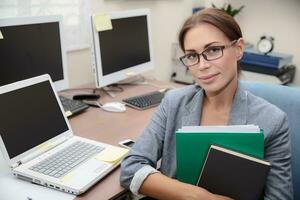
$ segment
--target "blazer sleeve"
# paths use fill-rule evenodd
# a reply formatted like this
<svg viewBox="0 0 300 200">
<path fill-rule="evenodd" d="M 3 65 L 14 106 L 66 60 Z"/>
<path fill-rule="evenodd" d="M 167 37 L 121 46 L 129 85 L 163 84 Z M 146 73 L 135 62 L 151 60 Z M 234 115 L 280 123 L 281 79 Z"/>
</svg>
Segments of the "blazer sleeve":
<svg viewBox="0 0 300 200">
<path fill-rule="evenodd" d="M 152 173 L 157 172 L 156 168 L 157 166 L 157 161 L 161 158 L 163 146 L 163 142 L 166 128 L 167 120 L 168 100 L 168 96 L 166 95 L 152 117 L 152 118 L 142 134 L 131 149 L 128 155 L 124 159 L 121 164 L 121 171 L 120 182 L 123 187 L 130 190 L 137 195 L 139 188 L 148 175 Z"/>
<path fill-rule="evenodd" d="M 289 134 L 288 121 L 285 113 L 278 116 L 283 116 L 277 118 L 276 126 L 271 134 L 269 139 L 265 141 L 265 159 L 271 162 L 271 166 L 269 174 L 267 178 L 266 183 L 264 199 L 267 200 L 281 200 L 283 199 L 288 200 L 293 199 L 293 190 L 291 168 L 291 147 Z"/>
</svg>

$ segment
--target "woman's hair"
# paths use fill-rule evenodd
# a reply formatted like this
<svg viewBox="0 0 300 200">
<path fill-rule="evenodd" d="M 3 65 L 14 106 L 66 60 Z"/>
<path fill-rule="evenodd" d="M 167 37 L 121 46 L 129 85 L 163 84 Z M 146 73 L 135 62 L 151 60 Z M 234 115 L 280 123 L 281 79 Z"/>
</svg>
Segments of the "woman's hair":
<svg viewBox="0 0 300 200">
<path fill-rule="evenodd" d="M 210 24 L 214 26 L 224 33 L 227 38 L 231 41 L 236 40 L 242 37 L 242 33 L 240 28 L 239 26 L 232 16 L 231 16 L 224 11 L 220 9 L 212 8 L 207 8 L 205 9 L 200 11 L 194 14 L 187 19 L 183 25 L 180 31 L 179 36 L 179 42 L 180 46 L 183 51 L 185 50 L 184 44 L 184 40 L 187 32 L 191 29 L 203 23 L 205 23 Z"/>
<path fill-rule="evenodd" d="M 187 19 L 183 25 L 180 31 L 179 36 L 179 43 L 182 50 L 183 51 L 185 51 L 184 42 L 185 37 L 187 32 L 193 28 L 201 24 L 206 23 L 214 26 L 224 33 L 225 35 L 230 41 L 237 40 L 242 37 L 242 33 L 240 27 L 233 17 L 228 14 L 224 11 L 220 9 L 212 8 L 207 8 L 205 9 L 200 11 L 194 14 Z M 240 65 L 238 60 L 237 65 L 238 77 L 240 74 Z"/>
</svg>

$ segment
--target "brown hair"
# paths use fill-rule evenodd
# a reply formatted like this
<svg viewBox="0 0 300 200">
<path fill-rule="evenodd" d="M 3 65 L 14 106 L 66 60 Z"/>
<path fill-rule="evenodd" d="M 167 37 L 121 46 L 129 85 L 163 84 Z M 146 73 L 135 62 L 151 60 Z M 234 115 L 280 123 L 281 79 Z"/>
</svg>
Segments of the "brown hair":
<svg viewBox="0 0 300 200">
<path fill-rule="evenodd" d="M 194 14 L 187 19 L 183 25 L 180 31 L 179 36 L 179 43 L 182 50 L 184 51 L 184 40 L 187 32 L 191 29 L 202 23 L 206 23 L 210 24 L 214 26 L 223 32 L 230 41 L 236 40 L 242 37 L 242 33 L 240 28 L 239 26 L 232 16 L 231 16 L 222 10 L 221 9 L 211 8 L 207 8 L 205 9 L 200 11 Z"/>
<path fill-rule="evenodd" d="M 212 8 L 207 8 L 205 9 L 200 11 L 194 14 L 187 19 L 183 25 L 180 31 L 179 36 L 179 43 L 182 50 L 183 52 L 185 49 L 184 44 L 184 40 L 187 32 L 191 29 L 202 23 L 206 23 L 210 24 L 214 26 L 224 33 L 225 35 L 230 41 L 237 40 L 242 37 L 242 33 L 240 27 L 233 17 L 228 14 L 224 11 L 220 9 Z M 237 68 L 238 74 L 239 76 L 241 70 L 239 61 L 237 61 Z"/>
</svg>

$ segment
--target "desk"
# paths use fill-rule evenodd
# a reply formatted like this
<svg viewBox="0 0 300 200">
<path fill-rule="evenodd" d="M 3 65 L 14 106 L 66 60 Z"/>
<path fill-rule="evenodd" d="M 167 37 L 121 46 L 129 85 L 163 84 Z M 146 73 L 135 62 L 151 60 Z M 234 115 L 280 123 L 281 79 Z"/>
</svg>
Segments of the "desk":
<svg viewBox="0 0 300 200">
<path fill-rule="evenodd" d="M 278 85 L 282 84 L 281 80 L 277 77 L 272 75 L 270 75 L 259 73 L 253 72 L 242 70 L 241 73 L 240 79 L 243 80 L 248 81 L 252 81 L 268 83 L 273 84 L 278 84 Z"/>
<path fill-rule="evenodd" d="M 76 116 L 72 117 L 69 121 L 75 135 L 107 143 L 114 145 L 118 145 L 118 142 L 125 139 L 130 138 L 135 140 L 140 135 L 150 119 L 155 109 L 153 108 L 142 111 L 139 111 L 128 107 L 125 113 L 113 113 L 104 111 L 98 108 L 90 108 L 84 112 Z M 77 197 L 76 200 L 104 200 L 116 198 L 124 192 L 124 188 L 119 185 L 120 167 L 119 167 L 95 185 L 85 193 Z M 110 97 L 103 92 L 101 94 L 100 102 L 103 103 L 111 101 L 119 101 L 126 97 L 133 96 L 160 89 L 150 85 L 123 85 L 124 92 L 117 93 L 115 98 Z M 156 81 L 154 83 L 162 88 L 173 86 L 179 86 L 179 84 L 171 83 L 164 83 Z"/>
<path fill-rule="evenodd" d="M 153 108 L 143 111 L 139 111 L 128 107 L 125 113 L 117 113 L 107 112 L 97 108 L 90 107 L 84 112 L 69 119 L 69 121 L 75 135 L 114 145 L 118 145 L 119 141 L 129 138 L 136 140 L 144 129 L 154 112 L 155 108 Z M 116 199 L 127 192 L 119 185 L 120 168 L 118 167 L 104 178 L 83 194 L 74 198 L 77 200 L 99 200 Z M 151 81 L 151 83 L 159 86 L 159 88 L 152 85 L 125 85 L 121 86 L 124 90 L 124 92 L 116 93 L 116 97 L 112 98 L 103 92 L 101 92 L 101 97 L 100 102 L 104 103 L 112 101 L 119 101 L 126 97 L 142 94 L 163 88 L 173 86 L 179 86 L 179 84 L 171 83 L 165 83 L 157 81 Z M 4 160 L 0 158 L 0 174 L 5 172 L 9 173 L 8 167 L 4 164 Z M 54 194 L 53 190 L 49 188 L 43 188 L 42 185 L 40 189 L 45 189 L 45 191 L 42 195 L 47 195 L 46 192 Z M 73 94 L 83 92 L 74 90 L 69 92 L 63 93 L 61 94 L 68 96 Z M 32 185 L 28 182 L 29 190 L 38 185 Z M 94 84 L 83 86 L 86 87 L 93 87 Z M 11 199 L 16 199 L 12 193 Z M 61 197 L 60 199 L 65 199 L 65 197 Z M 23 199 L 27 199 L 25 195 Z"/>
<path fill-rule="evenodd" d="M 245 80 L 256 81 L 264 82 L 274 84 L 280 84 L 284 85 L 292 83 L 294 79 L 296 67 L 293 65 L 288 65 L 276 70 L 268 67 L 261 67 L 253 65 L 241 65 L 242 72 L 240 77 Z"/>
</svg>

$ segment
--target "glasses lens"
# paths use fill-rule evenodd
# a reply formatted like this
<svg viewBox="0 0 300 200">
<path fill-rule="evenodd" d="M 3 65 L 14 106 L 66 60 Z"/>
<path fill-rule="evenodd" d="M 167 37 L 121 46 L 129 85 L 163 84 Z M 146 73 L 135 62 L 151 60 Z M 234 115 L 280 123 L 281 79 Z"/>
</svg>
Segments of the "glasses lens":
<svg viewBox="0 0 300 200">
<path fill-rule="evenodd" d="M 223 51 L 222 53 L 223 49 L 224 48 L 217 46 L 213 47 L 210 47 L 206 49 L 203 53 L 205 56 L 207 60 L 214 60 L 219 58 L 222 57 Z"/>
<path fill-rule="evenodd" d="M 198 63 L 198 60 L 199 58 L 197 53 L 189 53 L 191 54 L 187 54 L 181 58 L 181 60 L 185 66 L 190 66 L 194 65 Z"/>
</svg>

